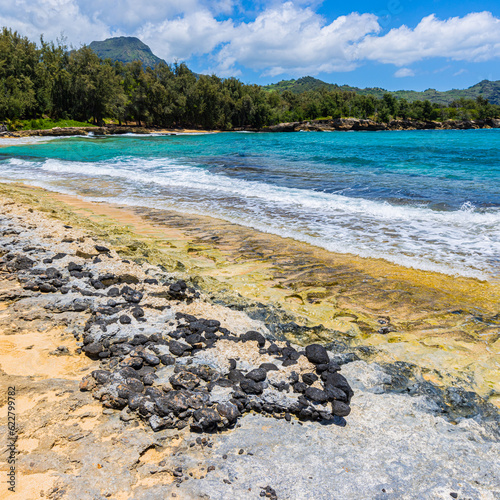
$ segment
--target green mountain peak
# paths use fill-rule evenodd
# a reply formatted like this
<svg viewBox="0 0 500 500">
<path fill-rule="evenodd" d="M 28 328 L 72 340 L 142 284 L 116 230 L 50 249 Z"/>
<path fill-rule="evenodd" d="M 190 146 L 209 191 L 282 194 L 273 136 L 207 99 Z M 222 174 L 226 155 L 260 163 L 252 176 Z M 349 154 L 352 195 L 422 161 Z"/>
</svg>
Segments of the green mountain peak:
<svg viewBox="0 0 500 500">
<path fill-rule="evenodd" d="M 141 61 L 144 66 L 154 67 L 157 64 L 165 61 L 154 54 L 148 46 L 136 37 L 129 37 L 122 36 L 107 39 L 103 41 L 93 41 L 89 46 L 100 58 L 127 63 L 135 61 Z"/>
</svg>

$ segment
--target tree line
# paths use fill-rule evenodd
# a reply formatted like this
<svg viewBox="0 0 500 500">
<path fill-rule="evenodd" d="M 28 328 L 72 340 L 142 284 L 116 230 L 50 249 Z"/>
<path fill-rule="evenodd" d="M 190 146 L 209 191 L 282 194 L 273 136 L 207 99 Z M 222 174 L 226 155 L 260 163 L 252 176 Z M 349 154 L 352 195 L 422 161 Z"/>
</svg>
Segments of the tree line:
<svg viewBox="0 0 500 500">
<path fill-rule="evenodd" d="M 238 127 L 260 128 L 282 122 L 327 118 L 353 117 L 385 122 L 396 119 L 431 120 L 500 118 L 500 106 L 490 104 L 486 99 L 460 99 L 447 106 L 432 103 L 428 100 L 411 102 L 388 93 L 380 99 L 373 96 L 362 96 L 352 92 L 322 89 L 300 93 L 268 91 L 257 85 L 247 85 L 235 78 L 222 79 L 214 75 L 196 75 L 183 63 L 159 63 L 153 68 L 145 67 L 138 61 L 127 64 L 100 59 L 87 45 L 72 51 L 61 41 L 48 42 L 41 38 L 39 45 L 10 29 L 4 27 L 0 35 L 0 121 L 27 120 L 41 118 L 70 119 L 102 125 L 106 119 L 123 124 L 132 123 L 155 127 L 173 127 L 177 126 L 227 130 Z"/>
</svg>

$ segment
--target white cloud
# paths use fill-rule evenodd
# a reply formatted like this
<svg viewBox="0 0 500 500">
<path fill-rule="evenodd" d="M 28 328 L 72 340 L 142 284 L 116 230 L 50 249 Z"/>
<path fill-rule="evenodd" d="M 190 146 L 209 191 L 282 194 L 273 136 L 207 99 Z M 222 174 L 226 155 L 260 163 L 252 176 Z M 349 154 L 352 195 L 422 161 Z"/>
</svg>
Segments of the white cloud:
<svg viewBox="0 0 500 500">
<path fill-rule="evenodd" d="M 351 55 L 353 45 L 370 33 L 378 32 L 380 28 L 374 15 L 353 13 L 346 16 L 340 16 L 331 23 L 326 24 L 324 19 L 309 8 L 298 8 L 290 1 L 274 8 L 270 8 L 259 14 L 253 22 L 241 24 L 235 27 L 232 37 L 217 55 L 219 63 L 227 65 L 228 60 L 234 61 L 256 70 L 265 70 L 267 74 L 276 75 L 285 72 L 307 72 L 311 73 L 352 70 L 357 65 Z"/>
<path fill-rule="evenodd" d="M 468 72 L 468 70 L 467 70 L 463 68 L 459 70 L 452 75 L 454 76 L 458 76 L 460 75 Z"/>
<path fill-rule="evenodd" d="M 394 73 L 394 77 L 400 78 L 405 77 L 410 77 L 415 76 L 415 71 L 409 68 L 401 68 Z"/>
<path fill-rule="evenodd" d="M 229 16 L 239 14 L 243 6 L 239 0 L 150 0 L 143 2 L 136 0 L 0 0 L 0 25 L 9 26 L 36 41 L 42 32 L 46 39 L 56 39 L 63 31 L 70 42 L 77 45 L 118 35 L 138 36 L 158 55 L 168 61 L 177 59 L 189 61 L 191 56 L 207 56 L 206 64 L 222 76 L 237 75 L 239 65 L 273 76 L 285 73 L 298 75 L 352 70 L 369 60 L 400 66 L 395 77 L 413 76 L 412 71 L 405 66 L 424 59 L 438 57 L 471 62 L 491 60 L 500 57 L 500 20 L 487 11 L 441 20 L 432 15 L 425 17 L 414 29 L 404 25 L 381 35 L 380 21 L 375 15 L 353 12 L 329 22 L 314 11 L 322 0 L 297 0 L 284 3 L 280 0 L 263 0 L 252 3 L 256 11 L 248 22 L 239 22 Z"/>
<path fill-rule="evenodd" d="M 500 19 L 495 18 L 490 12 L 469 13 L 462 18 L 455 17 L 444 20 L 437 19 L 434 14 L 423 18 L 415 28 L 411 29 L 404 25 L 391 31 L 382 37 L 367 36 L 357 47 L 357 56 L 362 59 L 367 59 L 401 66 L 432 57 L 440 57 L 473 62 L 480 62 L 500 57 Z"/>
<path fill-rule="evenodd" d="M 88 42 L 110 36 L 112 32 L 108 26 L 100 20 L 92 18 L 82 13 L 75 0 L 40 0 L 35 2 L 27 0 L 0 0 L 0 26 L 6 26 L 15 30 L 33 40 L 38 40 L 42 33 L 46 40 L 55 40 L 63 33 L 68 37 L 68 41 L 77 44 Z"/>
<path fill-rule="evenodd" d="M 153 52 L 168 61 L 176 59 L 187 60 L 191 55 L 207 54 L 213 51 L 216 46 L 232 38 L 234 31 L 234 26 L 232 20 L 222 21 L 217 21 L 208 10 L 203 10 L 172 19 L 168 19 L 158 24 L 148 23 L 139 29 L 135 34 L 152 48 Z"/>
</svg>

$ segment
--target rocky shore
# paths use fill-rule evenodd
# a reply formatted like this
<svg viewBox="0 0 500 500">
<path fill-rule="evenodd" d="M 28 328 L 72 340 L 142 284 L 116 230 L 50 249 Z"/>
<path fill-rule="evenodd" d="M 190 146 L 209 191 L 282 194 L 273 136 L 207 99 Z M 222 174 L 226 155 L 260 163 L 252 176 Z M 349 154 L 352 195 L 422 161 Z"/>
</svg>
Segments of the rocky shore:
<svg viewBox="0 0 500 500">
<path fill-rule="evenodd" d="M 310 120 L 282 123 L 258 129 L 247 127 L 234 128 L 233 131 L 275 132 L 324 131 L 362 131 L 417 130 L 463 130 L 489 128 L 500 128 L 500 119 L 472 120 L 449 120 L 441 122 L 435 121 L 397 120 L 392 120 L 387 123 L 374 121 L 370 119 L 344 118 L 336 119 Z M 175 135 L 176 133 L 197 132 L 203 132 L 203 130 L 195 130 L 179 128 L 166 130 L 154 128 L 131 126 L 108 125 L 100 127 L 67 127 L 63 128 L 57 127 L 51 129 L 43 130 L 0 131 L 0 137 L 8 138 L 37 136 L 46 137 L 92 135 L 98 136 L 109 135 L 140 134 L 149 134 L 154 133 Z"/>
<path fill-rule="evenodd" d="M 285 498 L 289 499 L 402 498 L 500 498 L 498 410 L 475 394 L 456 387 L 440 388 L 419 377 L 417 368 L 402 362 L 380 365 L 342 341 L 299 346 L 284 338 L 281 326 L 250 317 L 252 306 L 233 308 L 215 302 L 195 276 L 149 263 L 146 258 L 132 260 L 89 232 L 3 196 L 0 200 L 0 359 L 2 388 L 16 385 L 19 399 L 19 498 L 81 499 L 128 498 Z M 4 442 L 7 430 L 6 412 L 2 410 L 0 437 Z"/>
<path fill-rule="evenodd" d="M 51 129 L 39 130 L 0 131 L 0 137 L 10 138 L 21 137 L 29 137 L 33 136 L 37 137 L 81 136 L 92 135 L 98 136 L 111 135 L 138 134 L 149 134 L 154 133 L 175 135 L 175 133 L 194 132 L 197 131 L 184 129 L 168 130 L 153 128 L 130 126 L 107 125 L 109 126 L 96 127 L 92 126 L 86 127 L 55 127 Z"/>
<path fill-rule="evenodd" d="M 268 127 L 261 131 L 278 132 L 321 131 L 367 131 L 408 130 L 462 130 L 488 128 L 500 128 L 500 119 L 474 120 L 449 120 L 441 122 L 435 121 L 397 120 L 392 120 L 388 123 L 378 122 L 368 119 L 342 118 L 329 120 L 312 120 L 295 122 L 283 123 Z"/>
</svg>

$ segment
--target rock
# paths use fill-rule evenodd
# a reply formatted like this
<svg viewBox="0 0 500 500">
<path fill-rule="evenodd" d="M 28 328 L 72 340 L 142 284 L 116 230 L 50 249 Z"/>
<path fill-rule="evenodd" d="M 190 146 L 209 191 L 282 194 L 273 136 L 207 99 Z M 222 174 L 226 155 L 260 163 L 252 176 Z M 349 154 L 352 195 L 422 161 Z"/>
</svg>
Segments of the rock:
<svg viewBox="0 0 500 500">
<path fill-rule="evenodd" d="M 354 394 L 350 386 L 345 377 L 338 373 L 328 373 L 324 380 L 325 387 L 332 386 L 341 390 L 346 394 L 349 402 Z"/>
<path fill-rule="evenodd" d="M 120 413 L 120 420 L 122 420 L 124 422 L 128 422 L 134 419 L 134 415 L 131 413 L 128 412 L 130 411 L 126 408 L 124 408 Z"/>
<path fill-rule="evenodd" d="M 317 344 L 313 344 L 306 346 L 305 353 L 308 360 L 312 363 L 317 365 L 320 364 L 328 364 L 329 360 L 328 353 L 324 346 Z"/>
<path fill-rule="evenodd" d="M 331 362 L 327 363 L 321 364 L 316 365 L 316 371 L 323 374 L 324 372 L 333 373 L 340 371 L 340 367 L 337 363 Z"/>
<path fill-rule="evenodd" d="M 108 408 L 111 408 L 119 410 L 123 409 L 127 404 L 129 402 L 125 399 L 111 395 L 108 398 L 103 401 L 103 405 Z"/>
<path fill-rule="evenodd" d="M 240 336 L 241 340 L 246 341 L 257 341 L 260 348 L 265 346 L 265 339 L 263 335 L 258 332 L 254 331 L 249 331 L 244 334 Z"/>
<path fill-rule="evenodd" d="M 131 313 L 136 319 L 139 318 L 144 317 L 144 310 L 140 307 L 134 307 L 131 311 Z"/>
<path fill-rule="evenodd" d="M 318 376 L 316 374 L 312 373 L 304 373 L 303 375 L 302 373 L 302 378 L 303 382 L 307 384 L 307 385 L 311 385 L 316 381 L 318 380 Z"/>
<path fill-rule="evenodd" d="M 140 354 L 143 359 L 145 363 L 151 366 L 156 366 L 160 363 L 160 359 L 156 356 L 155 355 L 150 353 L 143 352 Z"/>
<path fill-rule="evenodd" d="M 328 396 L 326 392 L 317 388 L 313 387 L 308 387 L 305 391 L 304 393 L 307 398 L 315 402 L 322 403 L 324 403 L 328 401 Z"/>
<path fill-rule="evenodd" d="M 241 371 L 236 369 L 232 370 L 230 370 L 228 374 L 228 379 L 233 382 L 237 383 L 240 382 L 245 379 L 245 377 Z"/>
<path fill-rule="evenodd" d="M 169 342 L 168 346 L 171 353 L 176 356 L 182 356 L 183 353 L 191 349 L 191 346 L 187 344 L 173 340 Z"/>
<path fill-rule="evenodd" d="M 73 302 L 68 308 L 76 312 L 81 312 L 86 311 L 89 307 L 89 303 L 86 299 L 76 298 Z"/>
<path fill-rule="evenodd" d="M 143 398 L 140 403 L 138 409 L 139 413 L 144 417 L 148 417 L 155 412 L 156 407 L 154 402 L 151 401 L 146 398 Z"/>
<path fill-rule="evenodd" d="M 141 381 L 136 378 L 130 378 L 126 379 L 126 385 L 129 390 L 136 393 L 140 393 L 144 392 L 144 385 Z"/>
<path fill-rule="evenodd" d="M 141 357 L 135 356 L 131 356 L 124 358 L 120 363 L 121 368 L 122 367 L 129 367 L 135 369 L 139 369 L 143 366 L 143 361 Z"/>
<path fill-rule="evenodd" d="M 148 337 L 143 334 L 136 334 L 130 342 L 130 344 L 136 346 L 145 344 L 149 340 Z"/>
<path fill-rule="evenodd" d="M 89 357 L 98 356 L 99 353 L 103 351 L 103 345 L 97 342 L 93 342 L 83 347 L 83 350 Z"/>
<path fill-rule="evenodd" d="M 138 374 L 136 370 L 129 366 L 125 366 L 120 368 L 119 372 L 118 372 L 121 377 L 125 379 L 130 378 L 135 378 L 140 379 L 140 375 Z"/>
<path fill-rule="evenodd" d="M 45 270 L 45 275 L 50 279 L 59 279 L 63 276 L 62 275 L 58 269 L 53 267 L 50 267 Z"/>
<path fill-rule="evenodd" d="M 119 322 L 122 324 L 130 324 L 131 322 L 131 318 L 129 316 L 125 315 L 121 315 L 119 318 Z"/>
<path fill-rule="evenodd" d="M 189 409 L 189 395 L 182 391 L 171 391 L 161 398 L 158 398 L 155 403 L 159 416 L 165 416 L 173 413 L 177 415 Z"/>
<path fill-rule="evenodd" d="M 159 415 L 152 415 L 149 419 L 149 423 L 153 431 L 156 432 L 160 431 L 162 429 L 167 426 L 167 424 L 171 422 L 171 420 L 167 418 L 163 418 L 158 416 Z"/>
<path fill-rule="evenodd" d="M 174 389 L 183 389 L 192 390 L 200 384 L 200 378 L 191 372 L 183 371 L 171 377 L 169 380 L 171 384 Z"/>
<path fill-rule="evenodd" d="M 145 398 L 141 394 L 131 393 L 130 393 L 128 401 L 128 405 L 131 410 L 137 410 Z"/>
<path fill-rule="evenodd" d="M 330 401 L 337 400 L 348 403 L 348 398 L 346 393 L 340 389 L 336 387 L 332 386 L 325 386 L 325 391 L 328 396 L 328 400 Z"/>
<path fill-rule="evenodd" d="M 256 382 L 261 382 L 265 380 L 267 376 L 267 374 L 266 370 L 262 368 L 258 368 L 251 371 L 246 374 L 245 377 L 252 380 Z"/>
<path fill-rule="evenodd" d="M 240 386 L 243 391 L 248 394 L 253 394 L 258 395 L 262 394 L 264 388 L 262 382 L 256 382 L 250 379 L 246 378 L 245 378 L 240 382 Z"/>
<path fill-rule="evenodd" d="M 332 413 L 337 416 L 342 417 L 348 416 L 351 412 L 351 408 L 345 403 L 341 401 L 333 401 L 332 404 Z"/>
<path fill-rule="evenodd" d="M 12 261 L 9 262 L 8 267 L 13 270 L 18 271 L 31 269 L 35 264 L 35 262 L 31 259 L 26 256 L 22 255 L 15 257 Z"/>
<path fill-rule="evenodd" d="M 158 377 L 153 373 L 148 373 L 144 375 L 143 374 L 142 380 L 145 386 L 151 386 L 155 381 Z"/>
<path fill-rule="evenodd" d="M 77 271 L 80 272 L 83 270 L 83 266 L 81 265 L 79 265 L 73 262 L 70 262 L 67 267 L 69 272 L 73 271 Z"/>
<path fill-rule="evenodd" d="M 276 344 L 272 343 L 267 350 L 270 355 L 277 355 L 280 351 L 279 347 Z"/>
<path fill-rule="evenodd" d="M 204 340 L 202 336 L 198 334 L 192 334 L 185 337 L 186 342 L 192 345 L 200 343 Z"/>
<path fill-rule="evenodd" d="M 299 393 L 304 393 L 308 387 L 308 385 L 302 382 L 296 382 L 293 386 L 294 392 Z"/>
<path fill-rule="evenodd" d="M 267 371 L 279 371 L 279 368 L 273 363 L 262 363 L 259 368 L 261 368 Z"/>
<path fill-rule="evenodd" d="M 217 403 L 217 410 L 220 416 L 227 419 L 229 423 L 235 423 L 238 418 L 241 414 L 239 411 L 237 406 L 232 403 L 229 402 L 225 403 Z"/>
<path fill-rule="evenodd" d="M 109 382 L 111 378 L 111 372 L 104 370 L 95 370 L 91 372 L 92 377 L 94 378 L 97 383 L 101 385 Z"/>
<path fill-rule="evenodd" d="M 100 245 L 95 245 L 95 249 L 100 253 L 109 253 L 110 251 L 110 249 L 104 246 Z"/>
<path fill-rule="evenodd" d="M 142 292 L 133 289 L 127 285 L 122 288 L 123 289 L 119 292 L 124 298 L 127 302 L 135 303 L 139 303 L 142 300 L 143 296 Z"/>
<path fill-rule="evenodd" d="M 204 431 L 211 430 L 216 428 L 217 424 L 221 422 L 221 417 L 215 409 L 206 407 L 195 411 L 193 415 L 194 421 L 190 428 L 196 431 Z"/>
<path fill-rule="evenodd" d="M 297 351 L 297 350 L 291 347 L 284 347 L 281 351 L 282 357 L 286 359 L 295 360 L 297 360 L 300 356 L 300 355 Z"/>
<path fill-rule="evenodd" d="M 167 366 L 174 365 L 175 363 L 175 358 L 172 357 L 172 356 L 165 354 L 158 357 L 160 358 L 161 363 Z"/>
<path fill-rule="evenodd" d="M 79 385 L 80 390 L 83 391 L 92 391 L 96 386 L 96 381 L 91 375 L 87 375 L 87 376 L 83 378 Z"/>
</svg>

